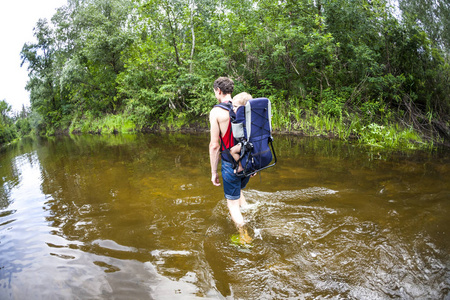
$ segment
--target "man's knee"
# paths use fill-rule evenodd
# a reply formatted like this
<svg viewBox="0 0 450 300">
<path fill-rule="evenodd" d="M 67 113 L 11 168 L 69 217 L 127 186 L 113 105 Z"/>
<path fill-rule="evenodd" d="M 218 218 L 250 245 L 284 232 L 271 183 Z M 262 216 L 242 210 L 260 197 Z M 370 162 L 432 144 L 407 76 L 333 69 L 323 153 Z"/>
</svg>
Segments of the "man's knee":
<svg viewBox="0 0 450 300">
<path fill-rule="evenodd" d="M 233 200 L 227 199 L 227 206 L 230 207 L 239 206 L 239 202 L 240 198 Z"/>
</svg>

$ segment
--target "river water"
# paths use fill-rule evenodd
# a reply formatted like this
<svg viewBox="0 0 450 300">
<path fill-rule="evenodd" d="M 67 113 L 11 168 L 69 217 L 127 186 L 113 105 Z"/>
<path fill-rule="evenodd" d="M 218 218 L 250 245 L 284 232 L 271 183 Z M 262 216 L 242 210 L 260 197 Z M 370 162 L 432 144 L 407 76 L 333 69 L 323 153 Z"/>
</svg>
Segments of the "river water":
<svg viewBox="0 0 450 300">
<path fill-rule="evenodd" d="M 233 242 L 236 231 L 228 215 L 222 188 L 211 185 L 207 134 L 150 134 L 138 135 L 64 137 L 34 141 L 26 140 L 0 151 L 0 299 L 392 299 L 450 299 L 450 151 L 395 153 L 359 147 L 335 141 L 284 136 L 275 136 L 275 147 L 279 160 L 277 165 L 252 178 L 245 193 L 249 205 L 244 214 L 254 241 L 250 247 L 242 247 Z"/>
</svg>

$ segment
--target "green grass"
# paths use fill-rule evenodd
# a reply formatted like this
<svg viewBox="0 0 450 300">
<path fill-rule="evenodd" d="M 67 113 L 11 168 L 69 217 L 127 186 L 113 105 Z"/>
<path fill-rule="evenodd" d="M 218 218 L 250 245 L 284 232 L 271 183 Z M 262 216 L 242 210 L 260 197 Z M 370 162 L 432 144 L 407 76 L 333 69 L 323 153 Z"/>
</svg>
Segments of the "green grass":
<svg viewBox="0 0 450 300">
<path fill-rule="evenodd" d="M 110 114 L 100 117 L 95 117 L 91 114 L 87 114 L 80 118 L 77 116 L 74 117 L 69 128 L 69 133 L 73 133 L 80 132 L 78 133 L 101 134 L 126 133 L 135 132 L 136 126 L 130 117 L 118 114 L 116 115 Z"/>
<path fill-rule="evenodd" d="M 361 131 L 357 132 L 359 136 L 358 140 L 360 144 L 365 144 L 370 146 L 394 149 L 419 149 L 432 147 L 432 144 L 424 142 L 418 133 L 411 128 L 401 128 L 397 125 L 389 125 L 385 126 L 372 123 L 363 127 Z"/>
<path fill-rule="evenodd" d="M 388 124 L 380 125 L 374 122 L 364 124 L 364 122 L 358 115 L 345 113 L 338 117 L 324 114 L 310 109 L 289 108 L 284 106 L 276 106 L 273 111 L 272 123 L 275 130 L 301 133 L 307 136 L 314 136 L 331 137 L 346 141 L 356 137 L 358 144 L 389 149 L 397 149 L 401 150 L 414 149 L 425 149 L 433 147 L 433 142 L 424 141 L 418 132 L 411 128 L 404 128 L 392 122 Z"/>
</svg>

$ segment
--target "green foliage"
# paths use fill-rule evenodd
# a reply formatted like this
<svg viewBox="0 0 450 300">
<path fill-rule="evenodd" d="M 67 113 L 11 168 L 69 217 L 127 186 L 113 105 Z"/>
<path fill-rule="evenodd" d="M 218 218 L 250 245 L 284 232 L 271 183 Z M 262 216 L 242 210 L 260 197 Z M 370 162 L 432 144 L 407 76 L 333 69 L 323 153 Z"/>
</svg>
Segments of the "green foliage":
<svg viewBox="0 0 450 300">
<path fill-rule="evenodd" d="M 28 118 L 21 118 L 17 120 L 15 124 L 16 130 L 19 136 L 23 137 L 24 136 L 30 135 L 30 134 L 32 131 L 32 129 L 30 121 Z"/>
<path fill-rule="evenodd" d="M 65 115 L 70 115 L 77 111 L 89 110 L 98 115 L 113 112 L 120 108 L 122 99 L 117 96 L 116 76 L 124 70 L 124 64 L 121 58 L 122 53 L 131 43 L 134 37 L 125 29 L 132 6 L 131 2 L 119 0 L 90 0 L 88 1 L 71 1 L 65 6 L 61 7 L 53 17 L 51 25 L 46 19 L 40 19 L 34 29 L 35 43 L 26 43 L 21 51 L 22 65 L 27 64 L 29 73 L 29 80 L 26 88 L 30 91 L 30 97 L 32 109 L 41 115 L 45 123 L 44 130 L 53 130 L 60 127 L 65 123 Z"/>
<path fill-rule="evenodd" d="M 365 144 L 371 146 L 387 148 L 406 149 L 413 149 L 422 148 L 427 146 L 417 134 L 411 128 L 403 129 L 398 128 L 398 126 L 384 126 L 373 123 L 363 127 L 359 132 L 356 133 L 360 135 L 359 141 L 361 144 Z"/>
<path fill-rule="evenodd" d="M 343 117 L 342 116 L 343 107 L 347 98 L 345 95 L 341 95 L 330 89 L 327 89 L 323 91 L 321 104 L 319 107 L 319 112 L 323 113 L 324 115 L 339 119 Z"/>
<path fill-rule="evenodd" d="M 17 133 L 13 124 L 12 125 L 12 120 L 8 115 L 11 110 L 11 106 L 4 100 L 0 100 L 0 145 L 8 143 L 12 141 L 16 138 Z"/>
<path fill-rule="evenodd" d="M 450 46 L 450 9 L 448 2 L 442 1 L 407 0 L 400 0 L 399 5 L 403 13 L 404 18 L 410 19 L 414 23 L 420 23 L 425 32 L 428 34 L 437 46 L 448 50 Z"/>
<path fill-rule="evenodd" d="M 105 115 L 99 118 L 88 112 L 81 118 L 74 118 L 71 125 L 69 129 L 71 133 L 77 133 L 104 134 L 127 133 L 133 132 L 135 130 L 136 126 L 132 119 L 123 115 Z"/>
</svg>

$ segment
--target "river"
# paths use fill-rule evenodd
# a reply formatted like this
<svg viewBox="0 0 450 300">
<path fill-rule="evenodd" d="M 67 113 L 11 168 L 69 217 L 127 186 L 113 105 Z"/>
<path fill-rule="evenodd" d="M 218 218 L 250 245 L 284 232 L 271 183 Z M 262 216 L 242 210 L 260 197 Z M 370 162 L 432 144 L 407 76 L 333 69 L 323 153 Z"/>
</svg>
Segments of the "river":
<svg viewBox="0 0 450 300">
<path fill-rule="evenodd" d="M 279 160 L 276 166 L 262 172 L 251 179 L 245 194 L 249 204 L 244 213 L 253 241 L 251 247 L 243 247 L 233 242 L 236 231 L 228 214 L 222 188 L 211 185 L 208 151 L 208 134 L 148 134 L 144 135 L 76 136 L 23 141 L 5 148 L 0 153 L 0 299 L 393 299 L 450 299 L 450 152 L 444 149 L 428 152 L 387 152 L 324 139 L 275 135 L 275 149 Z"/>
</svg>

